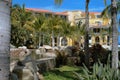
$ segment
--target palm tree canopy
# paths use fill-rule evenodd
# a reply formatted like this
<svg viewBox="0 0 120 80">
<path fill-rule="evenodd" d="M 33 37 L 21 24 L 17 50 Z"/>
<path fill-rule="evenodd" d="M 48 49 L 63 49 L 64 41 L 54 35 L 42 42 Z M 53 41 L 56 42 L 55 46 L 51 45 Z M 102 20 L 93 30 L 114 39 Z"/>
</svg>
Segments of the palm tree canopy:
<svg viewBox="0 0 120 80">
<path fill-rule="evenodd" d="M 106 6 L 106 8 L 102 11 L 101 16 L 104 18 L 109 17 L 110 19 L 111 15 L 111 12 L 110 14 L 111 10 L 111 5 L 110 5 Z M 119 15 L 120 11 L 120 0 L 118 0 L 117 3 L 117 12 Z"/>
<path fill-rule="evenodd" d="M 63 0 L 53 0 L 55 1 L 55 5 L 61 6 L 60 5 L 62 4 Z"/>
</svg>

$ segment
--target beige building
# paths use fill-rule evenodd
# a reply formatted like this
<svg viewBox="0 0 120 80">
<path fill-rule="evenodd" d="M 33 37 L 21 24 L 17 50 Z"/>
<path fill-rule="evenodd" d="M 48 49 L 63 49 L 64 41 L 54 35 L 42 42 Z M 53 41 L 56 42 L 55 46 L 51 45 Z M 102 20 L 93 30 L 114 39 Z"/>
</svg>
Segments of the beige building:
<svg viewBox="0 0 120 80">
<path fill-rule="evenodd" d="M 101 16 L 101 13 L 97 12 L 90 12 L 89 15 L 89 42 L 90 46 L 96 44 L 100 44 L 104 46 L 108 46 L 111 45 L 111 37 L 109 33 L 110 33 L 110 26 L 109 28 L 110 24 L 110 19 L 106 18 L 103 19 Z M 85 24 L 85 12 L 78 10 L 72 11 L 58 12 L 54 12 L 47 10 L 39 9 L 27 8 L 26 10 L 34 12 L 36 14 L 42 14 L 46 16 L 46 17 L 51 16 L 56 16 L 56 17 L 58 16 L 64 19 L 68 20 L 68 22 L 69 22 L 71 26 L 76 25 L 80 24 L 78 23 Z M 69 38 L 60 37 L 59 42 L 60 40 L 60 42 L 59 45 L 57 39 L 56 41 L 55 39 L 55 43 L 56 45 L 57 43 L 59 46 L 70 46 L 74 45 L 73 43 L 75 42 Z M 82 35 L 80 41 L 78 41 L 83 48 L 84 46 L 84 38 Z M 58 38 L 54 38 L 56 39 Z"/>
<path fill-rule="evenodd" d="M 110 48 L 111 43 L 112 39 L 111 41 L 110 28 L 110 19 L 106 18 L 102 18 L 101 15 L 101 13 L 95 12 L 90 12 L 90 17 L 89 24 L 90 22 L 89 27 L 89 31 L 90 29 L 89 34 L 91 42 L 90 45 L 97 44 L 101 44 L 103 47 Z"/>
<path fill-rule="evenodd" d="M 101 13 L 97 12 L 89 12 L 89 42 L 90 46 L 96 44 L 101 44 L 103 47 L 110 48 L 111 42 L 112 41 L 110 33 L 110 19 L 108 18 L 103 18 L 101 17 Z M 81 11 L 70 11 L 66 12 L 68 15 L 68 20 L 71 24 L 72 25 L 77 25 L 80 21 L 83 25 L 85 22 L 85 13 Z M 84 37 L 81 37 L 81 42 L 80 40 L 81 46 L 84 46 Z"/>
</svg>

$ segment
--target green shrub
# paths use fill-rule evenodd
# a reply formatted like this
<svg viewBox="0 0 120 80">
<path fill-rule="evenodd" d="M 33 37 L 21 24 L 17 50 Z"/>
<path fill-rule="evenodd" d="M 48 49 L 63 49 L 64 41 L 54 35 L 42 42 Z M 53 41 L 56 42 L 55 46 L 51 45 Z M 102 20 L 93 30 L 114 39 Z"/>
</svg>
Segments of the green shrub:
<svg viewBox="0 0 120 80">
<path fill-rule="evenodd" d="M 83 79 L 82 80 L 120 80 L 120 76 L 119 75 L 120 75 L 120 70 L 117 69 L 117 70 L 111 68 L 109 64 L 103 66 L 103 64 L 100 63 L 97 63 L 93 65 L 93 68 L 92 71 L 89 70 L 86 67 L 85 68 L 83 68 L 83 74 L 80 74 L 80 76 L 82 76 Z M 81 79 L 80 80 L 81 80 Z"/>
</svg>

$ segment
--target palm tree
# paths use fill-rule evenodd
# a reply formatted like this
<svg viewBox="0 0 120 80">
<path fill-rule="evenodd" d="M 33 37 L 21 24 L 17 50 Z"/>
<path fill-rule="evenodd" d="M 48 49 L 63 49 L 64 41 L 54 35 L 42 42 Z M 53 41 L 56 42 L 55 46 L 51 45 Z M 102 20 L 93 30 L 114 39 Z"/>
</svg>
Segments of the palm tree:
<svg viewBox="0 0 120 80">
<path fill-rule="evenodd" d="M 10 1 L 8 0 L 0 0 L 0 24 L 1 22 L 0 29 L 0 80 L 9 80 L 10 68 L 9 70 L 10 63 L 9 56 L 10 42 L 10 28 L 11 28 L 10 24 L 11 26 L 10 21 Z"/>
<path fill-rule="evenodd" d="M 83 49 L 82 48 L 84 47 L 81 47 L 82 42 L 81 44 L 82 35 L 83 37 L 85 34 L 85 24 L 79 24 L 75 26 L 75 31 L 72 32 L 73 35 L 76 42 L 77 41 L 79 44 L 79 48 Z"/>
<path fill-rule="evenodd" d="M 11 44 L 15 45 L 17 47 L 23 45 L 24 45 L 25 40 L 27 40 L 29 35 L 29 34 L 33 33 L 34 30 L 33 29 L 31 26 L 33 22 L 34 19 L 33 18 L 32 14 L 30 12 L 26 12 L 24 4 L 21 8 L 21 6 L 16 4 L 17 5 L 13 5 L 12 9 L 10 10 L 12 10 L 11 15 L 12 28 L 11 35 L 12 33 L 11 38 Z"/>
<path fill-rule="evenodd" d="M 61 19 L 57 17 L 49 17 L 49 18 L 45 20 L 45 24 L 42 25 L 48 29 L 47 32 L 48 30 L 49 34 L 51 34 L 52 40 L 52 47 L 56 46 L 55 45 L 55 38 L 54 40 L 55 36 L 57 36 L 60 32 L 60 31 L 62 28 L 63 27 L 59 24 L 63 24 L 61 22 L 62 19 Z"/>
<path fill-rule="evenodd" d="M 86 54 L 86 66 L 89 67 L 89 52 L 88 52 L 88 48 L 90 48 L 88 46 L 89 45 L 89 40 L 88 40 L 88 28 L 89 28 L 89 12 L 88 11 L 89 0 L 86 0 L 86 10 L 85 13 L 86 13 L 86 20 L 85 20 L 85 24 L 87 25 L 85 26 L 85 48 L 84 49 L 85 49 L 85 54 Z M 76 34 L 76 31 L 73 31 L 75 27 L 74 27 L 70 31 L 69 35 L 73 36 L 72 35 L 76 35 L 77 36 Z M 55 0 L 55 3 L 58 3 L 59 6 L 62 3 L 62 0 Z M 80 34 L 78 34 L 81 30 L 80 31 L 77 31 L 78 33 L 77 34 L 80 36 L 81 33 Z M 75 30 L 77 29 L 77 30 L 80 30 L 76 28 Z M 65 31 L 68 32 L 69 30 Z M 69 29 L 71 28 L 70 26 Z M 65 27 L 64 27 L 65 28 Z M 68 29 L 68 28 L 67 29 Z M 65 29 L 66 30 L 66 29 Z M 70 33 L 71 33 L 71 34 Z"/>
<path fill-rule="evenodd" d="M 85 37 L 85 49 L 84 47 L 86 56 L 85 60 L 86 59 L 85 63 L 88 68 L 89 68 L 89 54 L 88 50 L 89 46 L 88 34 L 89 22 L 89 13 L 88 9 L 89 3 L 90 0 L 86 0 L 85 13 L 86 13 L 85 22 L 86 26 Z M 59 6 L 61 4 L 63 0 L 55 0 L 55 4 L 56 2 Z"/>
<path fill-rule="evenodd" d="M 104 18 L 111 18 L 111 13 L 110 13 L 112 9 L 111 10 L 111 5 L 107 5 L 103 11 L 102 10 L 101 16 Z M 116 2 L 117 8 L 117 13 L 120 13 L 120 1 L 119 0 Z"/>
<path fill-rule="evenodd" d="M 86 54 L 85 59 L 85 63 L 88 68 L 89 68 L 90 64 L 89 66 L 89 50 L 88 52 L 89 46 L 89 37 L 88 33 L 89 25 L 89 9 L 88 11 L 89 1 L 91 0 L 86 0 L 85 13 L 86 17 L 85 18 L 85 26 L 86 24 L 85 29 L 86 27 L 85 32 L 85 46 L 84 44 L 85 48 L 84 51 L 85 49 L 85 56 Z"/>
<path fill-rule="evenodd" d="M 54 38 L 54 28 L 56 21 L 55 23 L 55 19 L 54 21 L 52 17 L 49 17 L 49 18 L 45 20 L 44 28 L 45 26 L 48 30 L 49 27 L 49 30 L 48 31 L 52 38 L 52 47 L 56 46 L 55 45 L 54 41 L 55 43 Z"/>
<path fill-rule="evenodd" d="M 34 41 L 36 41 L 36 45 L 40 44 L 38 45 L 41 46 L 39 45 L 44 44 L 43 38 L 44 36 L 43 35 L 43 31 L 42 30 L 46 27 L 43 27 L 44 22 L 46 18 L 44 17 L 46 16 L 41 15 L 37 15 L 34 17 L 36 17 L 34 22 L 32 26 L 34 28 L 36 36 L 36 40 Z M 44 32 L 45 32 L 45 31 L 44 30 Z"/>
<path fill-rule="evenodd" d="M 116 0 L 111 0 L 111 5 L 109 5 L 103 10 L 102 15 L 104 19 L 104 17 L 107 18 L 105 17 L 111 18 L 111 22 L 112 32 L 112 68 L 116 68 L 114 69 L 118 68 L 118 36 L 117 23 L 117 12 L 118 14 L 120 10 L 120 6 L 118 5 L 120 5 L 120 1 L 116 2 Z M 111 11 L 111 15 L 110 13 Z"/>
<path fill-rule="evenodd" d="M 112 27 L 112 68 L 117 69 L 118 67 L 118 36 L 117 23 L 117 9 L 116 0 L 111 0 L 111 4 L 112 2 L 111 7 L 111 13 Z"/>
<path fill-rule="evenodd" d="M 60 30 L 60 37 L 61 35 L 64 39 L 68 38 L 69 39 L 73 39 L 73 35 L 75 31 L 75 26 L 70 26 L 70 23 L 66 22 L 68 21 L 63 20 L 62 25 L 62 30 Z M 64 43 L 63 43 L 64 46 L 69 45 Z"/>
</svg>

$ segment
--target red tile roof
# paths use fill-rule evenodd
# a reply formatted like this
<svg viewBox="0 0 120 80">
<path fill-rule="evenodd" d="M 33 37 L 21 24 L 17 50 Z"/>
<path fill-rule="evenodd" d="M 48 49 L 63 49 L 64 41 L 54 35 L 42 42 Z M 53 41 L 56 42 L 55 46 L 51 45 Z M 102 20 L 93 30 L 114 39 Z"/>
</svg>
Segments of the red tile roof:
<svg viewBox="0 0 120 80">
<path fill-rule="evenodd" d="M 67 16 L 67 13 L 65 12 L 53 12 L 49 10 L 40 9 L 30 8 L 26 8 L 26 11 L 31 11 L 41 13 L 50 13 L 56 15 L 63 15 Z"/>
<path fill-rule="evenodd" d="M 67 12 L 53 12 L 49 10 L 40 9 L 32 8 L 26 8 L 27 11 L 31 11 L 39 13 L 50 13 L 56 15 L 63 15 L 67 16 L 68 15 Z M 96 14 L 100 14 L 100 12 L 90 12 L 88 13 L 92 15 Z M 83 15 L 85 15 L 85 12 L 82 12 Z"/>
<path fill-rule="evenodd" d="M 63 15 L 67 16 L 68 14 L 65 12 L 56 12 L 53 14 L 58 15 Z"/>
<path fill-rule="evenodd" d="M 27 11 L 31 11 L 41 13 L 54 13 L 52 11 L 40 9 L 30 8 L 26 8 Z"/>
</svg>

